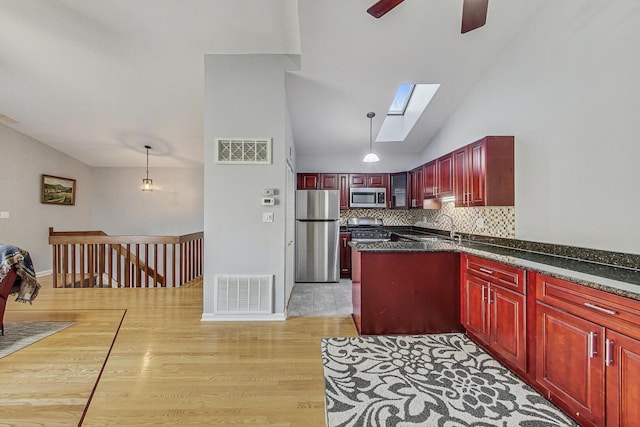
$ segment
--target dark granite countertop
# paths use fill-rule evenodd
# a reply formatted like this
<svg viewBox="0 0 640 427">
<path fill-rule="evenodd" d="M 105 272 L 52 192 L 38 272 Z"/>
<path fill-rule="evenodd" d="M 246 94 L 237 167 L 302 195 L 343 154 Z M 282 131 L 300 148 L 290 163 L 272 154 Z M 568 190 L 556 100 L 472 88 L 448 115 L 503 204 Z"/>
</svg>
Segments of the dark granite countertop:
<svg viewBox="0 0 640 427">
<path fill-rule="evenodd" d="M 399 228 L 392 231 L 400 237 L 415 241 L 398 241 L 370 243 L 349 243 L 352 247 L 362 252 L 432 252 L 451 251 L 473 255 L 500 262 L 520 268 L 567 280 L 611 293 L 635 299 L 640 301 L 640 270 L 622 267 L 529 251 L 499 246 L 467 240 L 463 240 L 460 244 L 453 243 L 445 236 L 414 231 L 409 228 L 403 229 Z"/>
</svg>

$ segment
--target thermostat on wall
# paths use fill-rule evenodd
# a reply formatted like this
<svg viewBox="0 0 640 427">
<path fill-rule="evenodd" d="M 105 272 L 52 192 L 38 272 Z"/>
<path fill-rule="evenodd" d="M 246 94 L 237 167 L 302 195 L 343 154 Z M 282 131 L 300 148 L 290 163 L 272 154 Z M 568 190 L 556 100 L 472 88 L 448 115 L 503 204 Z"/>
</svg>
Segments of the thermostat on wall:
<svg viewBox="0 0 640 427">
<path fill-rule="evenodd" d="M 263 196 L 271 196 L 275 195 L 275 190 L 271 188 L 267 188 L 269 189 L 263 189 Z"/>
<path fill-rule="evenodd" d="M 262 205 L 265 206 L 271 206 L 275 205 L 275 199 L 272 197 L 263 197 L 262 200 Z"/>
</svg>

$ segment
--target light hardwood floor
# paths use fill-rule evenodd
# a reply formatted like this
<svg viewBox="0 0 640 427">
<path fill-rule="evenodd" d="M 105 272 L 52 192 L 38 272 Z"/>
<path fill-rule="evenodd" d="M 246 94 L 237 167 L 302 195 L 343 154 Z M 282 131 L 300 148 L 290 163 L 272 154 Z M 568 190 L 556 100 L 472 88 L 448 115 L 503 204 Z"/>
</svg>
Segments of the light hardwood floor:
<svg viewBox="0 0 640 427">
<path fill-rule="evenodd" d="M 179 289 L 52 289 L 50 277 L 42 277 L 43 289 L 32 306 L 9 302 L 4 322 L 59 320 L 77 322 L 73 326 L 0 360 L 0 425 L 74 426 L 217 425 L 321 426 L 325 424 L 323 376 L 319 342 L 321 337 L 357 335 L 350 317 L 295 317 L 283 322 L 202 322 L 202 284 L 199 280 Z"/>
</svg>

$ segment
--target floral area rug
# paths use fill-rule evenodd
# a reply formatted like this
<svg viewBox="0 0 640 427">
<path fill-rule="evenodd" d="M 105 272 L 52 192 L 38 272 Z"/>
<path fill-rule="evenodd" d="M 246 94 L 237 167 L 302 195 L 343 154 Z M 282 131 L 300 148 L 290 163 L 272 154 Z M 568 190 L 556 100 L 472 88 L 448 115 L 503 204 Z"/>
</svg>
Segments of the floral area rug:
<svg viewBox="0 0 640 427">
<path fill-rule="evenodd" d="M 331 427 L 342 426 L 389 426 L 496 427 L 529 427 L 578 426 L 571 419 L 518 378 L 462 334 L 438 334 L 415 336 L 364 336 L 352 338 L 325 338 L 321 340 L 326 399 L 327 425 Z"/>
<path fill-rule="evenodd" d="M 41 340 L 74 324 L 76 322 L 21 322 L 19 323 L 5 323 L 5 335 L 0 337 L 0 358 L 4 357 L 17 351 L 29 345 Z"/>
</svg>

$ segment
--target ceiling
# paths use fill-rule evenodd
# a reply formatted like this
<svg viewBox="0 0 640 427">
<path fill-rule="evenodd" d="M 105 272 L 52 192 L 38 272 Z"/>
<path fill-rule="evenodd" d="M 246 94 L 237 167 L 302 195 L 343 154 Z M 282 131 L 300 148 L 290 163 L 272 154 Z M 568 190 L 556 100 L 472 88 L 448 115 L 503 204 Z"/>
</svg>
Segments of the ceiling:
<svg viewBox="0 0 640 427">
<path fill-rule="evenodd" d="M 203 153 L 204 55 L 220 53 L 284 53 L 301 55 L 301 70 L 287 75 L 287 91 L 297 155 L 361 153 L 368 151 L 369 125 L 366 112 L 375 111 L 374 135 L 380 127 L 399 83 L 441 83 L 440 89 L 405 142 L 376 143 L 378 153 L 419 154 L 512 39 L 525 29 L 529 20 L 548 0 L 490 0 L 486 27 L 460 35 L 462 0 L 407 0 L 379 20 L 365 13 L 373 0 L 0 0 L 0 122 L 94 167 L 138 167 L 144 159 L 144 145 L 151 145 L 154 167 L 188 167 L 202 165 Z"/>
</svg>

